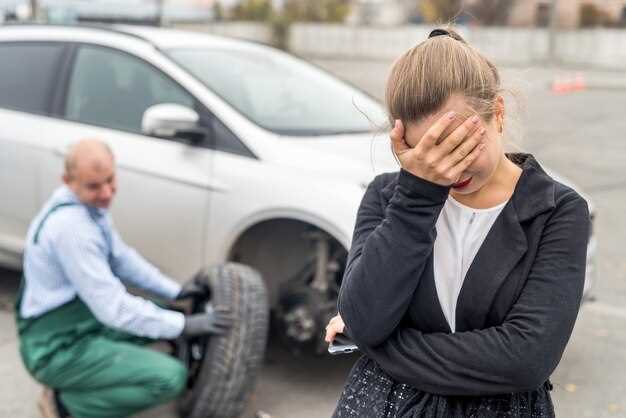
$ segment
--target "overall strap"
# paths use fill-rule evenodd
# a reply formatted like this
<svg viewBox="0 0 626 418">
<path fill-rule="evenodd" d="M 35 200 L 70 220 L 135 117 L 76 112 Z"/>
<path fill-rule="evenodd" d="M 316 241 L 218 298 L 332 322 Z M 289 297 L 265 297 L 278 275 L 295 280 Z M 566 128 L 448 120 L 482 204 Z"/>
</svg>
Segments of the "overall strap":
<svg viewBox="0 0 626 418">
<path fill-rule="evenodd" d="M 49 216 L 57 210 L 66 207 L 71 206 L 78 205 L 78 203 L 66 202 L 52 206 L 45 214 L 40 221 L 35 231 L 33 239 L 33 243 L 37 245 L 39 240 L 39 236 L 43 227 Z M 15 315 L 19 320 L 19 311 L 21 304 L 23 294 L 25 285 L 25 279 L 23 274 L 22 276 L 19 287 L 15 304 Z"/>
<path fill-rule="evenodd" d="M 57 210 L 61 208 L 71 206 L 78 205 L 78 203 L 68 202 L 64 202 L 66 203 L 61 203 L 56 205 L 49 209 L 47 213 L 43 217 L 39 223 L 34 234 L 33 243 L 36 244 L 38 243 L 40 233 L 45 223 L 51 214 Z"/>
</svg>

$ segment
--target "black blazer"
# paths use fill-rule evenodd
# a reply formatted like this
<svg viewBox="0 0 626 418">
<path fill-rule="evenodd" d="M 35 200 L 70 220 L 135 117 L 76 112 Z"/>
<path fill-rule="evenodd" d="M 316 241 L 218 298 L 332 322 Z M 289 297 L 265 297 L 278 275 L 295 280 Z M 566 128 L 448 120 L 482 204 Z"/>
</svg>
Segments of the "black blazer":
<svg viewBox="0 0 626 418">
<path fill-rule="evenodd" d="M 575 191 L 549 177 L 531 155 L 510 153 L 509 158 L 520 166 L 523 171 L 512 196 L 493 225 L 467 273 L 458 298 L 456 313 L 456 332 L 452 334 L 439 304 L 433 274 L 433 246 L 436 235 L 435 224 L 450 189 L 431 183 L 403 171 L 379 175 L 369 186 L 359 209 L 351 248 L 339 298 L 339 310 L 348 332 L 362 351 L 397 381 L 429 393 L 444 395 L 490 395 L 533 390 L 544 384 L 559 362 L 572 331 L 580 304 L 584 282 L 590 221 L 587 203 Z"/>
</svg>

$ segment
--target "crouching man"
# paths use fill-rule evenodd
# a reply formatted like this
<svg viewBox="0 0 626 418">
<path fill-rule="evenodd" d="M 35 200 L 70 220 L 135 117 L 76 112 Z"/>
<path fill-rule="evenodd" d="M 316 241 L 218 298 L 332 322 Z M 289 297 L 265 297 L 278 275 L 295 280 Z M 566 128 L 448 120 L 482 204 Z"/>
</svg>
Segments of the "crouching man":
<svg viewBox="0 0 626 418">
<path fill-rule="evenodd" d="M 217 308 L 213 312 L 186 316 L 179 312 L 161 308 L 149 300 L 128 293 L 125 284 L 131 285 L 166 300 L 183 299 L 204 292 L 192 281 L 182 287 L 157 269 L 124 243 L 114 228 L 108 209 L 116 193 L 115 162 L 111 151 L 104 143 L 93 140 L 85 140 L 73 145 L 66 159 L 63 187 L 57 189 L 33 221 L 28 232 L 24 256 L 24 275 L 16 307 L 16 312 L 21 354 L 25 367 L 35 379 L 47 387 L 39 405 L 45 418 L 71 416 L 77 418 L 122 418 L 175 398 L 186 388 L 187 370 L 176 358 L 142 346 L 155 340 L 223 333 L 230 327 L 232 320 L 227 309 Z"/>
</svg>

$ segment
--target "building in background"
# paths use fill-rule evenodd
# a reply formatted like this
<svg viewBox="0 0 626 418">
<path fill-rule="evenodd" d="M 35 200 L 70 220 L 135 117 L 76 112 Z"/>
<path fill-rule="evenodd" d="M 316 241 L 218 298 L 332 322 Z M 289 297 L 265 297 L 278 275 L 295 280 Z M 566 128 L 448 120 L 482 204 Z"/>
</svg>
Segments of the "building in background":
<svg viewBox="0 0 626 418">
<path fill-rule="evenodd" d="M 459 8 L 459 13 L 452 13 L 454 21 L 459 24 L 470 23 L 480 25 L 507 25 L 521 27 L 546 27 L 550 24 L 552 6 L 556 5 L 556 23 L 559 28 L 568 29 L 583 27 L 608 26 L 626 27 L 626 0 L 451 0 L 447 2 L 443 0 L 344 0 L 350 4 L 350 11 L 345 21 L 349 24 L 383 26 L 396 26 L 412 23 L 435 22 L 447 22 L 448 18 L 438 17 L 439 7 Z M 246 0 L 37 0 L 40 8 L 51 21 L 123 21 L 143 23 L 159 23 L 157 17 L 162 14 L 164 21 L 209 21 L 217 18 L 216 13 L 231 10 Z M 0 0 L 0 20 L 14 18 L 20 14 L 15 12 L 26 8 L 30 10 L 30 0 Z M 267 0 L 276 12 L 282 11 L 287 0 Z M 303 0 L 314 2 L 319 0 Z"/>
<path fill-rule="evenodd" d="M 550 22 L 552 4 L 557 5 L 556 22 L 558 27 L 566 29 L 582 27 L 605 26 L 626 26 L 626 0 L 464 0 L 459 13 L 454 20 L 458 23 L 469 23 L 495 25 L 508 25 L 522 27 L 547 27 Z M 348 19 L 348 23 L 356 24 L 390 26 L 433 20 L 431 16 L 419 16 L 426 8 L 426 3 L 438 3 L 428 0 L 353 0 L 352 11 Z M 435 21 L 441 21 L 435 17 Z"/>
<path fill-rule="evenodd" d="M 559 28 L 573 28 L 595 26 L 624 26 L 626 22 L 626 0 L 510 0 L 514 2 L 508 16 L 508 24 L 512 26 L 527 26 L 545 27 L 549 25 L 552 5 L 556 4 L 556 23 Z M 468 0 L 466 4 L 471 5 L 486 0 Z"/>
<path fill-rule="evenodd" d="M 162 20 L 167 21 L 204 21 L 213 19 L 213 5 L 217 0 L 66 0 L 38 0 L 37 3 L 40 16 L 44 16 L 46 20 L 55 23 L 70 23 L 78 21 L 87 22 L 93 21 L 104 22 L 121 22 L 151 24 L 156 24 Z M 19 20 L 20 10 L 28 9 L 26 19 L 30 17 L 30 0 L 0 0 L 0 11 Z"/>
</svg>

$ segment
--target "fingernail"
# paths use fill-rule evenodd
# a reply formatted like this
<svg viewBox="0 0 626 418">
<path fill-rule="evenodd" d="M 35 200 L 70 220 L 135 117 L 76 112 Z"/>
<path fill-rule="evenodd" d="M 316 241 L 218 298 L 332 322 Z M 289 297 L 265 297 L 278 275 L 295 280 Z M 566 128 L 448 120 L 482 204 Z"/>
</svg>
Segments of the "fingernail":
<svg viewBox="0 0 626 418">
<path fill-rule="evenodd" d="M 479 119 L 480 118 L 476 115 L 472 117 L 471 121 L 474 123 L 478 123 Z"/>
<path fill-rule="evenodd" d="M 448 118 L 450 119 L 454 119 L 456 115 L 456 112 L 452 111 L 453 112 L 448 113 Z"/>
<path fill-rule="evenodd" d="M 486 133 L 486 129 L 484 128 L 483 127 L 480 131 L 480 135 L 484 135 Z"/>
</svg>

